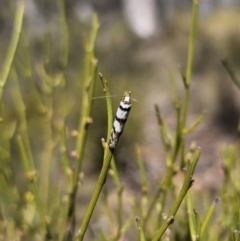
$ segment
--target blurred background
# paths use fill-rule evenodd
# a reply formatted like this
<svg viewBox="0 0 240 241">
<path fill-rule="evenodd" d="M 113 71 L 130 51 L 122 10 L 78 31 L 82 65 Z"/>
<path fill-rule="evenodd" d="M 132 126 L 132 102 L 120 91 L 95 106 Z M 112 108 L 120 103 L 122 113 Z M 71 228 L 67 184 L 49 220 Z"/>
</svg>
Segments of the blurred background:
<svg viewBox="0 0 240 241">
<path fill-rule="evenodd" d="M 97 13 L 100 25 L 96 43 L 96 55 L 99 65 L 99 71 L 103 73 L 108 82 L 111 94 L 119 96 L 112 99 L 114 110 L 116 110 L 124 90 L 131 90 L 133 98 L 137 100 L 133 105 L 126 127 L 115 152 L 117 164 L 121 172 L 121 176 L 128 188 L 133 188 L 139 185 L 139 181 L 133 148 L 135 143 L 139 143 L 148 172 L 149 177 L 152 182 L 162 177 L 165 166 L 154 108 L 154 104 L 158 104 L 165 120 L 170 128 L 174 128 L 176 119 L 170 93 L 170 80 L 171 74 L 176 80 L 179 95 L 181 99 L 183 87 L 180 71 L 185 71 L 186 66 L 188 42 L 191 20 L 191 9 L 192 1 L 188 0 L 87 0 L 67 0 L 65 3 L 70 45 L 67 72 L 68 101 L 72 103 L 72 113 L 69 117 L 69 130 L 76 128 L 77 124 L 81 97 L 77 94 L 81 79 L 84 52 L 83 45 L 85 40 L 88 35 L 93 13 Z M 208 186 L 209 190 L 215 190 L 221 183 L 221 163 L 219 151 L 219 145 L 223 142 L 232 142 L 236 137 L 236 131 L 238 123 L 240 103 L 240 96 L 221 63 L 221 59 L 228 58 L 239 76 L 240 50 L 240 2 L 236 0 L 201 0 L 200 3 L 191 92 L 189 123 L 196 119 L 203 110 L 207 113 L 207 118 L 192 135 L 187 136 L 189 143 L 193 141 L 202 148 L 202 155 L 197 170 L 196 187 Z M 58 11 L 55 1 L 45 0 L 26 0 L 26 10 L 24 22 L 24 31 L 29 41 L 31 53 L 33 68 L 44 55 L 45 49 L 43 44 L 47 40 L 51 50 L 52 72 L 57 71 L 60 67 L 56 60 L 59 53 L 60 34 Z M 93 123 L 90 128 L 83 170 L 87 179 L 95 178 L 102 164 L 102 148 L 100 139 L 106 135 L 107 121 L 105 100 L 95 98 L 93 112 Z M 0 64 L 4 59 L 5 53 L 12 31 L 11 1 L 0 1 Z M 22 91 L 26 93 L 24 101 L 27 108 L 28 121 L 33 127 L 36 123 L 35 109 L 31 104 L 31 96 L 28 92 L 28 85 L 26 80 L 20 78 Z M 36 158 L 41 151 L 41 131 L 32 133 L 30 127 L 29 131 Z M 7 82 L 4 100 L 8 105 L 11 114 L 11 103 L 8 91 L 12 86 Z M 95 96 L 98 97 L 103 95 L 100 81 L 96 85 Z M 18 61 L 23 61 L 26 56 L 17 52 Z M 41 80 L 36 78 L 37 86 Z"/>
</svg>

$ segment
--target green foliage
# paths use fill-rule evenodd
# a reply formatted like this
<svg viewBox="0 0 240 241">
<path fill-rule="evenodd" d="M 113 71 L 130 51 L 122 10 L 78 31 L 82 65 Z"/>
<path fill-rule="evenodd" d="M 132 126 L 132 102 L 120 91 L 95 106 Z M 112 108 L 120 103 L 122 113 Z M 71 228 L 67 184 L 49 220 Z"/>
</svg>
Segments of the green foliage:
<svg viewBox="0 0 240 241">
<path fill-rule="evenodd" d="M 160 135 L 165 154 L 166 171 L 164 176 L 153 188 L 149 181 L 140 146 L 135 144 L 135 151 L 141 185 L 141 194 L 136 196 L 133 191 L 124 190 L 124 186 L 117 169 L 114 157 L 114 150 L 110 150 L 108 146 L 113 120 L 112 104 L 107 83 L 103 75 L 99 74 L 106 97 L 108 118 L 107 139 L 101 141 L 104 150 L 102 168 L 91 199 L 83 217 L 79 217 L 79 210 L 85 208 L 77 203 L 77 193 L 84 190 L 81 184 L 86 141 L 89 131 L 89 126 L 92 122 L 91 115 L 95 84 L 98 78 L 97 69 L 97 61 L 94 54 L 94 45 L 99 25 L 97 17 L 93 16 L 90 34 L 84 45 L 83 75 L 74 77 L 68 72 L 70 38 L 65 13 L 64 0 L 58 1 L 59 25 L 61 38 L 56 63 L 52 59 L 53 50 L 47 33 L 42 44 L 43 54 L 37 61 L 32 55 L 28 39 L 25 34 L 22 25 L 24 13 L 24 1 L 19 0 L 14 14 L 15 18 L 12 36 L 0 74 L 0 164 L 0 240 L 72 240 L 79 241 L 84 239 L 117 241 L 122 239 L 143 241 L 148 240 L 157 241 L 164 237 L 169 240 L 240 240 L 240 205 L 239 201 L 240 183 L 239 175 L 240 169 L 239 142 L 240 124 L 237 131 L 238 137 L 235 143 L 223 146 L 221 150 L 224 174 L 224 180 L 218 195 L 213 202 L 208 196 L 206 190 L 202 190 L 202 197 L 207 205 L 203 210 L 196 210 L 196 204 L 203 202 L 192 188 L 194 183 L 194 172 L 201 154 L 200 149 L 193 143 L 188 147 L 185 141 L 185 136 L 194 131 L 204 119 L 205 113 L 200 114 L 197 119 L 187 127 L 188 107 L 190 100 L 190 92 L 198 7 L 198 0 L 193 0 L 192 23 L 189 41 L 188 56 L 186 74 L 182 74 L 184 97 L 181 102 L 175 87 L 175 77 L 171 74 L 171 91 L 176 120 L 175 132 L 171 132 L 159 109 L 155 106 Z M 103 208 L 99 216 L 105 223 L 106 228 L 93 234 L 90 233 L 91 218 L 98 203 L 102 204 Z M 113 197 L 101 191 L 106 181 L 112 181 L 116 191 L 114 204 L 115 208 L 111 205 Z M 235 84 L 239 89 L 239 82 L 228 62 L 223 63 Z M 72 127 L 74 121 L 69 121 L 76 111 L 80 117 L 76 118 L 78 127 Z M 215 216 L 215 210 L 220 198 L 222 204 L 219 213 Z M 177 177 L 179 185 L 173 181 Z M 104 199 L 99 199 L 101 192 Z M 107 178 L 108 173 L 111 178 Z"/>
</svg>

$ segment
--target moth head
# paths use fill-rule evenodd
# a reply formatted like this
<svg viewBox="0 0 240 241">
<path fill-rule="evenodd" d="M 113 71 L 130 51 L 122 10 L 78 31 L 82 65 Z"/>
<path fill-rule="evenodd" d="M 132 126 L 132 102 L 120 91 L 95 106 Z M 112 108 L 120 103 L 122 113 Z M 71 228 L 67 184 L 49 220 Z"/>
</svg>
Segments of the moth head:
<svg viewBox="0 0 240 241">
<path fill-rule="evenodd" d="M 122 99 L 123 102 L 127 102 L 131 103 L 131 92 L 129 91 L 125 91 Z"/>
</svg>

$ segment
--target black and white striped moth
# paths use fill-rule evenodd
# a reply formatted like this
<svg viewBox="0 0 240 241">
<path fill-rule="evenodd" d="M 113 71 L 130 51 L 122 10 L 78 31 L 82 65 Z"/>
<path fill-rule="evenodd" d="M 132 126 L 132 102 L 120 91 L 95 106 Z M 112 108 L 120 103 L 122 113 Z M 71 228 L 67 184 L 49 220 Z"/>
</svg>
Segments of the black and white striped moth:
<svg viewBox="0 0 240 241">
<path fill-rule="evenodd" d="M 131 99 L 131 92 L 129 91 L 125 91 L 125 92 L 117 110 L 113 124 L 109 144 L 109 148 L 111 149 L 115 149 L 116 146 L 122 133 L 130 111 L 132 106 Z"/>
</svg>

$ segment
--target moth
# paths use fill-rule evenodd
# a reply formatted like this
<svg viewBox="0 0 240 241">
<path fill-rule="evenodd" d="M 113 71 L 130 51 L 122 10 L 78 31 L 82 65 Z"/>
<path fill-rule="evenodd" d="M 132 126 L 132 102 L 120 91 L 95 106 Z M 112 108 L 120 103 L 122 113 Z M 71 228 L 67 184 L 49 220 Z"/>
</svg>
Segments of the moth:
<svg viewBox="0 0 240 241">
<path fill-rule="evenodd" d="M 125 91 L 125 92 L 117 110 L 113 124 L 110 138 L 109 143 L 109 148 L 111 149 L 115 149 L 116 146 L 122 133 L 129 114 L 132 106 L 131 99 L 131 92 L 129 91 Z"/>
</svg>

